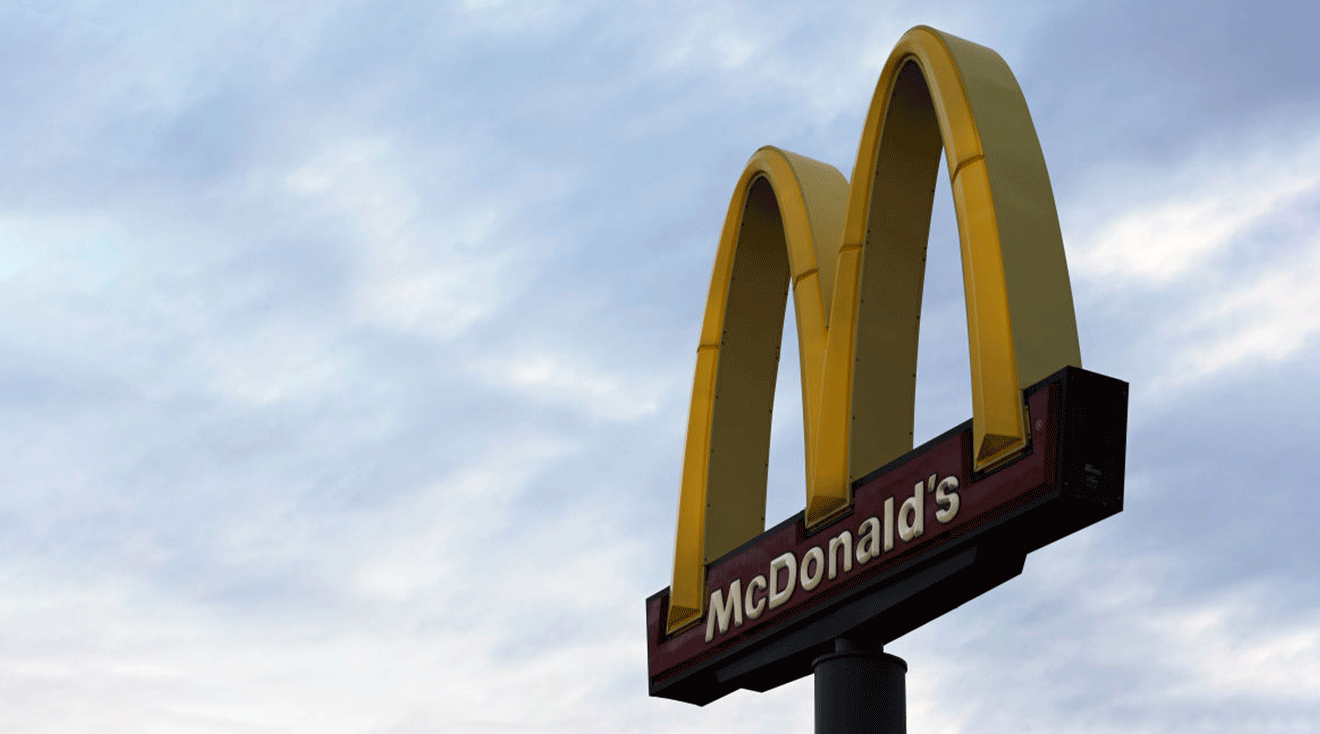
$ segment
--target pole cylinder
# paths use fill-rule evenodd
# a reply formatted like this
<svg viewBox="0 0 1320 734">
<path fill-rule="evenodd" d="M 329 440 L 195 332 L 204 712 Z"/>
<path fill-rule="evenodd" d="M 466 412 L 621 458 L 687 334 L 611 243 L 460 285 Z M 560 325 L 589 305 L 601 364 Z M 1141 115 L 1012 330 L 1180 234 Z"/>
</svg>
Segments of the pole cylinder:
<svg viewBox="0 0 1320 734">
<path fill-rule="evenodd" d="M 907 666 L 905 660 L 878 649 L 866 650 L 844 639 L 836 639 L 835 644 L 836 652 L 816 658 L 813 662 L 815 689 L 815 734 L 906 734 L 905 677 Z"/>
</svg>

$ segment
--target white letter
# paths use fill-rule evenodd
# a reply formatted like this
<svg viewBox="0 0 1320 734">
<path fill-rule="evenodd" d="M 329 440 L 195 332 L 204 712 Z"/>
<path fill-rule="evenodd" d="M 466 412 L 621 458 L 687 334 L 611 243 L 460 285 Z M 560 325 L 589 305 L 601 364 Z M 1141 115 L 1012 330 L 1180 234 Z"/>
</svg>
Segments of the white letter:
<svg viewBox="0 0 1320 734">
<path fill-rule="evenodd" d="M 713 638 L 716 620 L 718 616 L 719 634 L 727 633 L 731 615 L 736 626 L 741 626 L 743 619 L 741 587 L 741 579 L 734 579 L 730 585 L 728 604 L 724 602 L 721 590 L 717 589 L 712 593 L 710 601 L 710 608 L 707 614 L 706 642 L 710 642 Z"/>
<path fill-rule="evenodd" d="M 960 498 L 956 491 L 960 485 L 957 476 L 949 476 L 942 480 L 937 487 L 935 496 L 937 503 L 942 507 L 935 512 L 938 521 L 943 524 L 950 522 L 954 519 L 959 510 L 960 504 Z"/>
<path fill-rule="evenodd" d="M 850 532 L 846 530 L 830 540 L 828 547 L 829 562 L 828 567 L 828 577 L 833 580 L 837 575 L 837 557 L 836 548 L 843 548 L 842 553 L 844 572 L 852 571 L 852 537 Z"/>
<path fill-rule="evenodd" d="M 884 519 L 884 551 L 891 551 L 894 547 L 894 534 L 893 530 L 894 510 L 894 498 L 890 497 L 885 500 L 884 505 L 885 518 Z"/>
<path fill-rule="evenodd" d="M 758 588 L 764 590 L 767 586 L 767 580 L 765 576 L 758 574 L 750 580 L 746 591 L 744 603 L 746 616 L 752 620 L 759 618 L 766 605 L 766 599 L 763 597 L 754 601 L 754 596 L 755 592 Z"/>
<path fill-rule="evenodd" d="M 808 591 L 813 590 L 820 582 L 824 574 L 825 561 L 823 551 L 818 547 L 813 545 L 804 555 L 801 565 L 800 579 L 802 588 Z M 814 576 L 808 573 L 808 566 L 814 559 L 815 565 L 815 572 Z"/>
<path fill-rule="evenodd" d="M 858 563 L 863 564 L 874 558 L 878 557 L 881 553 L 880 544 L 880 523 L 876 517 L 869 517 L 860 525 L 858 532 L 858 542 L 856 550 L 856 558 Z"/>
<path fill-rule="evenodd" d="M 773 609 L 787 602 L 795 589 L 797 569 L 796 556 L 790 551 L 772 560 L 770 568 L 769 591 L 769 608 Z M 779 570 L 787 570 L 788 576 L 787 582 L 781 590 L 778 586 Z"/>
<path fill-rule="evenodd" d="M 898 528 L 899 536 L 903 541 L 908 542 L 924 533 L 924 487 L 922 483 L 917 483 L 912 497 L 905 500 L 899 509 L 898 518 Z"/>
</svg>

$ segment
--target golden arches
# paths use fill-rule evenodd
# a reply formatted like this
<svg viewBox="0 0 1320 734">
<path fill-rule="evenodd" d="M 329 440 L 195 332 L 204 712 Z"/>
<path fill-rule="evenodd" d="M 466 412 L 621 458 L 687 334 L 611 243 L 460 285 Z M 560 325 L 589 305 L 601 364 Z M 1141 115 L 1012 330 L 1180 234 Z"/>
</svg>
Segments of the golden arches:
<svg viewBox="0 0 1320 734">
<path fill-rule="evenodd" d="M 763 531 L 770 419 L 787 287 L 792 283 L 799 334 L 807 475 L 805 523 L 817 527 L 850 507 L 852 480 L 911 450 L 918 328 L 927 236 L 940 151 L 946 156 L 957 211 L 969 327 L 976 467 L 987 470 L 1027 447 L 1021 390 L 1066 365 L 1081 366 L 1070 287 L 1053 197 L 1039 144 L 1022 93 L 1006 64 L 992 50 L 926 27 L 916 27 L 903 36 L 883 68 L 865 125 L 851 184 L 827 164 L 767 147 L 755 153 L 735 190 L 721 236 L 698 354 L 682 479 L 674 573 L 667 624 L 671 633 L 699 619 L 704 611 L 704 566 Z"/>
</svg>

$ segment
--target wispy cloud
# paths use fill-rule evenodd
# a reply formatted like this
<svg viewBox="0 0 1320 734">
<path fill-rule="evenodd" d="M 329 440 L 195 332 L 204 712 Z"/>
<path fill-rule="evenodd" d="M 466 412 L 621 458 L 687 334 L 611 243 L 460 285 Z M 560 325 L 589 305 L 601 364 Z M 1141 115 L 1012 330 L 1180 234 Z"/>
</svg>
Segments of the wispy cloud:
<svg viewBox="0 0 1320 734">
<path fill-rule="evenodd" d="M 1264 366 L 1293 358 L 1312 341 L 1318 329 L 1316 289 L 1310 285 L 1320 264 L 1320 240 L 1315 235 L 1320 213 L 1320 139 L 1304 131 L 1280 139 L 1273 124 L 1256 132 L 1247 145 L 1227 148 L 1221 143 L 1174 168 L 1132 166 L 1107 172 L 1106 181 L 1131 184 L 1113 188 L 1117 201 L 1081 204 L 1093 224 L 1076 231 L 1070 243 L 1070 261 L 1087 305 L 1160 301 L 1159 309 L 1147 314 L 1137 343 L 1153 391 L 1185 387 L 1251 366 Z"/>
<path fill-rule="evenodd" d="M 1119 193 L 1122 208 L 1100 205 L 1105 216 L 1073 243 L 1073 269 L 1083 278 L 1120 287 L 1158 287 L 1189 278 L 1214 278 L 1233 249 L 1255 248 L 1253 255 L 1268 259 L 1277 244 L 1258 240 L 1259 230 L 1270 221 L 1289 215 L 1294 208 L 1312 206 L 1320 190 L 1320 137 L 1290 130 L 1286 139 L 1279 139 L 1275 122 L 1248 139 L 1246 148 L 1221 142 L 1174 167 L 1129 166 L 1120 171 L 1108 170 L 1107 182 Z"/>
<path fill-rule="evenodd" d="M 762 143 L 778 144 L 849 169 L 876 74 L 901 31 L 925 21 L 1016 55 L 1053 15 L 859 4 L 823 11 L 779 4 L 386 4 L 382 3 L 233 3 L 208 8 L 95 2 L 0 10 L 0 311 L 0 443 L 0 730 L 20 732 L 760 731 L 811 726 L 810 680 L 764 695 L 738 693 L 704 710 L 645 697 L 642 600 L 666 583 L 696 333 L 723 209 L 746 156 Z M 1242 717 L 1278 705 L 1277 729 L 1314 713 L 1318 626 L 1296 594 L 1246 571 L 1197 571 L 1195 588 L 1160 585 L 1205 564 L 1191 544 L 1223 523 L 1238 489 L 1198 477 L 1197 494 L 1222 509 L 1190 517 L 1176 481 L 1207 452 L 1223 458 L 1220 477 L 1253 477 L 1209 420 L 1195 449 L 1152 447 L 1187 427 L 1136 399 L 1132 502 L 1122 520 L 1031 560 L 1024 578 L 894 646 L 909 657 L 912 720 L 933 731 L 1006 730 L 1041 720 L 1060 730 L 1167 730 L 1197 707 Z M 1062 203 L 1087 351 L 1149 395 L 1159 384 L 1219 394 L 1223 375 L 1248 385 L 1263 369 L 1309 358 L 1319 322 L 1320 243 L 1315 239 L 1320 137 L 1262 132 L 1245 140 L 1198 132 L 1203 151 L 1162 167 L 1120 158 L 1085 174 L 1086 194 Z M 790 377 L 777 404 L 772 510 L 787 513 L 801 505 L 800 407 Z M 935 431 L 967 416 L 941 388 L 922 388 Z M 1043 67 L 1031 79 L 1052 93 L 1086 98 L 1085 82 Z M 958 312 L 956 286 L 940 287 L 931 315 Z M 966 380 L 963 355 L 936 359 L 939 375 Z M 994 714 L 1014 694 L 1040 707 L 1016 716 Z M 1309 515 L 1270 519 L 1300 538 Z M 1260 440 L 1295 441 L 1297 418 Z M 964 339 L 953 327 L 926 334 L 949 344 Z M 1280 459 L 1270 471 L 1297 477 L 1299 468 Z M 1095 43 L 1077 33 L 1051 42 Z M 1149 532 L 1167 514 L 1167 537 Z"/>
</svg>

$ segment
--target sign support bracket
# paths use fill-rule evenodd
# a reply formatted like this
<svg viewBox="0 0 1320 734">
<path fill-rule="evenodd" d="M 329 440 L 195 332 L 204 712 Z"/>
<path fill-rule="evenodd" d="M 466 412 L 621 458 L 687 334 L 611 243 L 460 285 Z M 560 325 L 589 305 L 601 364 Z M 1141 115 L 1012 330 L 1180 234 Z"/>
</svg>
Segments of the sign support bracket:
<svg viewBox="0 0 1320 734">
<path fill-rule="evenodd" d="M 906 661 L 883 651 L 881 647 L 865 647 L 843 636 L 834 640 L 835 652 L 818 657 L 813 661 L 815 694 L 815 734 L 906 734 L 905 687 Z"/>
</svg>

